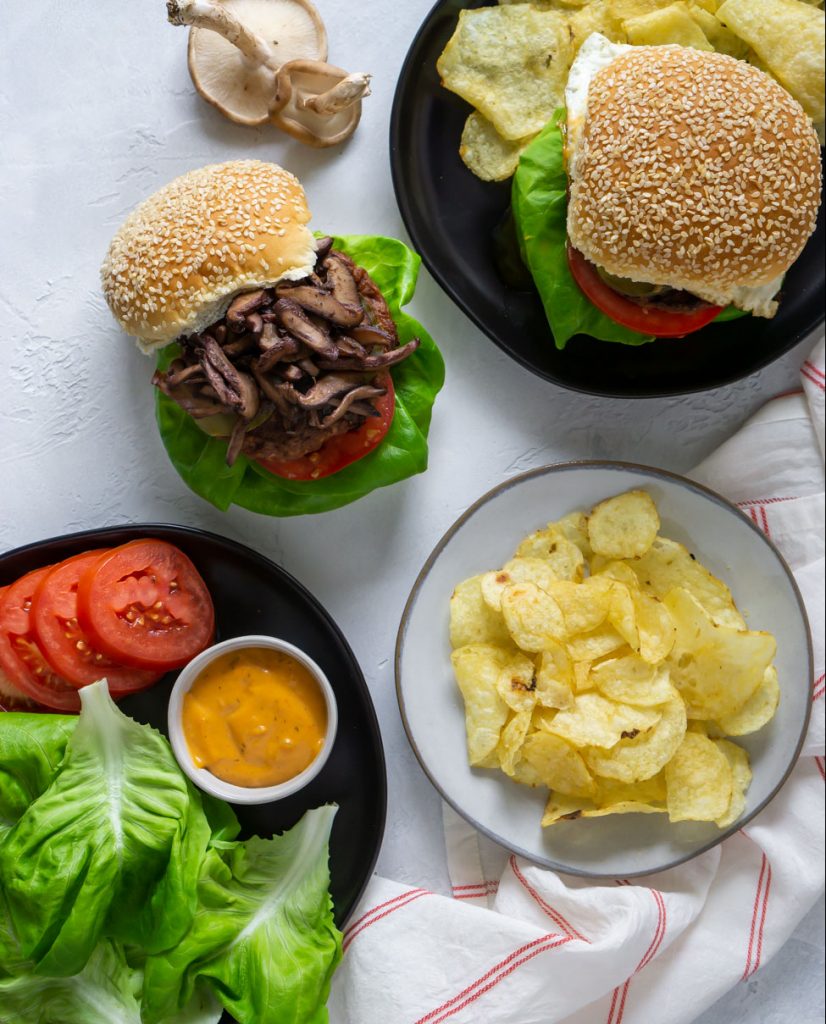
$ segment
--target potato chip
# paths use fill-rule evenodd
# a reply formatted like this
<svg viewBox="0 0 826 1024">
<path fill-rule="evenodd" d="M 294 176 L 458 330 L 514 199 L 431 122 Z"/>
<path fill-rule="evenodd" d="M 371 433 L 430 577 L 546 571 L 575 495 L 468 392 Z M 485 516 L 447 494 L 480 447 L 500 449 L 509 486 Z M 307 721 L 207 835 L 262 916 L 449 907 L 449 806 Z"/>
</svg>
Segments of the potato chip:
<svg viewBox="0 0 826 1024">
<path fill-rule="evenodd" d="M 536 699 L 538 704 L 548 708 L 566 709 L 574 705 L 574 667 L 564 648 L 559 643 L 549 643 L 539 655 L 536 674 Z"/>
<path fill-rule="evenodd" d="M 688 6 L 689 14 L 697 23 L 710 43 L 717 52 L 726 54 L 741 59 L 745 57 L 748 51 L 748 46 L 731 31 L 722 24 L 713 12 L 702 6 L 691 3 Z"/>
<path fill-rule="evenodd" d="M 717 724 L 724 735 L 739 736 L 750 734 L 762 728 L 774 717 L 780 700 L 780 690 L 776 668 L 771 664 L 766 670 L 762 681 L 754 693 L 739 710 L 732 714 L 719 719 Z"/>
<path fill-rule="evenodd" d="M 603 660 L 591 669 L 591 678 L 603 696 L 618 702 L 640 706 L 653 706 L 663 704 L 675 697 L 675 691 L 670 682 L 670 675 L 667 668 L 650 665 L 635 655 Z"/>
<path fill-rule="evenodd" d="M 527 557 L 513 559 L 500 570 L 488 573 L 483 576 L 481 586 L 484 599 L 493 610 L 501 612 L 501 597 L 505 588 L 514 583 L 533 583 L 540 588 L 549 592 L 552 584 L 559 579 L 548 559 Z"/>
<path fill-rule="evenodd" d="M 473 111 L 467 118 L 461 139 L 459 154 L 466 166 L 479 178 L 484 181 L 501 181 L 510 178 L 516 171 L 521 153 L 532 140 L 533 136 L 516 140 L 506 140 L 496 130 L 492 123 L 477 111 Z"/>
<path fill-rule="evenodd" d="M 603 501 L 592 510 L 588 519 L 588 533 L 593 553 L 612 559 L 621 559 L 637 557 L 646 553 L 656 537 L 661 523 L 655 504 L 646 491 L 630 491 Z"/>
<path fill-rule="evenodd" d="M 530 734 L 525 741 L 523 748 L 523 756 L 548 788 L 568 795 L 587 796 L 595 791 L 594 781 L 581 756 L 574 747 L 561 738 L 545 731 L 537 731 Z"/>
<path fill-rule="evenodd" d="M 621 22 L 631 18 L 635 18 L 670 7 L 676 0 L 609 0 L 613 13 Z M 717 0 L 704 0 L 703 5 L 714 4 Z"/>
<path fill-rule="evenodd" d="M 570 15 L 570 29 L 572 33 L 574 46 L 577 51 L 585 41 L 592 33 L 597 32 L 615 43 L 625 43 L 627 38 L 620 19 L 614 11 L 610 0 L 594 0 Z"/>
<path fill-rule="evenodd" d="M 532 583 L 510 584 L 502 593 L 501 604 L 504 621 L 513 640 L 522 650 L 537 653 L 543 650 L 551 641 L 560 640 L 566 636 L 566 629 L 563 615 L 558 603 L 549 594 Z"/>
<path fill-rule="evenodd" d="M 485 603 L 482 593 L 482 576 L 476 576 L 462 582 L 456 587 L 450 600 L 450 639 L 452 647 L 457 648 L 471 644 L 488 643 L 509 645 L 511 641 L 502 616 L 494 611 Z"/>
<path fill-rule="evenodd" d="M 824 46 L 824 11 L 798 0 L 725 0 L 716 13 L 719 20 L 752 48 L 777 79 L 798 101 L 815 123 L 823 123 L 825 113 L 824 94 L 824 79 L 826 75 L 826 58 Z"/>
<path fill-rule="evenodd" d="M 499 0 L 500 5 L 505 6 L 530 2 L 532 5 L 540 10 L 546 10 L 567 11 L 587 5 L 590 0 Z"/>
<path fill-rule="evenodd" d="M 603 581 L 596 578 L 592 581 L 590 577 L 581 583 L 565 580 L 551 581 L 546 589 L 557 602 L 562 611 L 567 632 L 571 635 L 592 631 L 604 622 L 611 608 L 612 595 L 608 581 Z M 603 587 L 597 586 L 606 583 Z"/>
<path fill-rule="evenodd" d="M 640 582 L 635 572 L 626 562 L 619 560 L 611 560 L 605 559 L 600 556 L 595 556 L 591 563 L 591 578 L 603 576 L 625 584 L 633 594 L 640 589 Z"/>
<path fill-rule="evenodd" d="M 686 733 L 687 725 L 685 706 L 681 698 L 677 696 L 656 708 L 661 714 L 661 719 L 650 732 L 634 738 L 621 740 L 609 752 L 592 746 L 582 753 L 589 768 L 598 775 L 628 783 L 633 783 L 651 778 L 663 769 L 679 747 Z"/>
<path fill-rule="evenodd" d="M 676 641 L 667 661 L 671 674 L 671 680 L 686 702 L 688 717 L 718 720 L 739 711 L 759 687 L 776 652 L 776 641 L 770 633 L 731 629 L 714 623 L 688 590 L 677 587 L 667 597 L 664 602 L 677 626 Z"/>
<path fill-rule="evenodd" d="M 716 739 L 714 744 L 726 756 L 732 771 L 732 793 L 729 806 L 724 814 L 715 820 L 719 828 L 726 828 L 738 820 L 746 809 L 746 794 L 752 779 L 752 773 L 748 753 L 738 745 L 723 739 Z"/>
<path fill-rule="evenodd" d="M 514 656 L 514 651 L 486 644 L 475 644 L 461 647 L 452 653 L 451 660 L 458 686 L 464 699 L 469 761 L 472 766 L 483 766 L 488 757 L 496 748 L 499 741 L 500 733 L 511 711 L 500 696 L 497 687 L 500 675 Z"/>
<path fill-rule="evenodd" d="M 624 20 L 622 24 L 631 45 L 656 45 L 675 44 L 700 50 L 713 51 L 713 47 L 696 20 L 691 17 L 687 5 L 682 2 L 676 2 L 667 7 L 657 11 Z"/>
<path fill-rule="evenodd" d="M 575 662 L 593 661 L 608 655 L 625 646 L 625 640 L 610 624 L 604 624 L 594 630 L 569 639 L 566 644 L 566 648 L 571 659 Z"/>
<path fill-rule="evenodd" d="M 547 731 L 561 737 L 577 747 L 589 747 L 612 748 L 623 738 L 632 738 L 651 731 L 661 719 L 663 713 L 655 708 L 633 707 L 608 700 L 596 692 L 586 692 L 575 697 L 574 708 L 558 711 L 551 720 L 541 719 L 541 727 Z"/>
<path fill-rule="evenodd" d="M 541 787 L 545 788 L 542 779 L 534 767 L 527 761 L 523 755 L 524 749 L 524 744 L 519 757 L 510 773 L 506 773 L 511 780 L 517 784 L 524 785 L 534 788 Z M 498 763 L 495 767 L 502 767 Z"/>
<path fill-rule="evenodd" d="M 578 546 L 566 537 L 559 527 L 550 523 L 545 529 L 537 531 L 528 536 L 519 546 L 516 553 L 516 558 L 538 558 L 547 560 L 558 579 L 580 581 L 583 577 L 584 555 Z"/>
<path fill-rule="evenodd" d="M 573 663 L 574 683 L 574 689 L 576 693 L 586 692 L 595 688 L 595 684 L 591 676 L 592 661 L 581 661 Z"/>
<path fill-rule="evenodd" d="M 729 588 L 720 580 L 715 577 L 681 544 L 663 537 L 658 537 L 645 555 L 628 563 L 637 576 L 644 591 L 663 600 L 674 587 L 682 587 L 690 592 L 716 622 L 737 629 L 746 629 L 746 624 L 736 607 Z"/>
<path fill-rule="evenodd" d="M 657 664 L 665 659 L 673 648 L 676 638 L 676 625 L 669 611 L 659 599 L 638 591 L 633 597 L 639 640 L 637 648 L 642 659 L 651 664 Z"/>
<path fill-rule="evenodd" d="M 555 529 L 580 550 L 585 560 L 591 559 L 593 553 L 590 546 L 587 528 L 587 517 L 581 512 L 572 512 L 556 522 L 548 524 L 548 529 Z M 592 7 L 601 0 L 595 0 L 588 6 Z"/>
<path fill-rule="evenodd" d="M 613 779 L 601 777 L 596 780 L 597 788 L 597 799 L 599 803 L 605 805 L 613 803 L 638 801 L 649 804 L 659 805 L 660 809 L 665 810 L 667 795 L 667 791 L 664 772 L 662 771 L 652 777 L 629 784 Z"/>
<path fill-rule="evenodd" d="M 594 586 L 601 587 L 608 586 L 608 596 L 609 606 L 608 619 L 626 643 L 635 650 L 639 648 L 639 631 L 637 625 L 636 598 L 624 583 L 597 577 L 594 580 Z"/>
<path fill-rule="evenodd" d="M 664 813 L 666 809 L 666 791 L 663 772 L 651 779 L 631 786 L 606 779 L 596 779 L 596 792 L 590 798 L 571 796 L 555 791 L 551 793 L 542 821 L 543 828 L 561 820 L 575 820 L 579 818 L 599 817 L 612 814 L 633 813 Z"/>
<path fill-rule="evenodd" d="M 528 4 L 461 10 L 457 29 L 438 60 L 437 66 L 443 85 L 477 108 L 503 138 L 516 141 L 534 135 L 547 124 L 556 108 L 562 101 L 568 73 L 573 59 L 573 50 L 565 16 L 553 10 L 542 11 Z"/>
<path fill-rule="evenodd" d="M 502 671 L 497 682 L 497 691 L 505 703 L 515 712 L 532 711 L 537 702 L 537 689 L 536 670 L 533 660 L 520 653 L 515 656 Z"/>
<path fill-rule="evenodd" d="M 680 747 L 665 767 L 669 821 L 713 821 L 724 818 L 729 809 L 733 788 L 733 771 L 727 757 L 712 740 L 697 733 L 687 732 Z"/>
<path fill-rule="evenodd" d="M 521 751 L 531 725 L 532 715 L 531 711 L 522 711 L 514 714 L 502 731 L 497 750 L 502 770 L 508 775 L 512 775 L 521 756 Z"/>
</svg>

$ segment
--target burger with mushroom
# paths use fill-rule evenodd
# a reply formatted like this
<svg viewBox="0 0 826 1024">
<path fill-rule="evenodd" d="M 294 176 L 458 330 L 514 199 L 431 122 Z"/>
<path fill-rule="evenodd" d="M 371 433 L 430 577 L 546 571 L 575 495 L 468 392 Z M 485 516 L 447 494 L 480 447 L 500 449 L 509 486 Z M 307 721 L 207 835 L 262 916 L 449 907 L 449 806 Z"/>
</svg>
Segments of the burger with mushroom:
<svg viewBox="0 0 826 1024">
<path fill-rule="evenodd" d="M 275 515 L 327 510 L 425 467 L 430 408 L 442 381 L 443 363 L 430 337 L 400 309 L 411 293 L 419 260 L 397 240 L 358 236 L 339 243 L 330 237 L 316 238 L 307 227 L 310 215 L 300 182 L 277 165 L 255 161 L 235 161 L 188 172 L 142 203 L 128 218 L 111 243 L 102 270 L 104 294 L 116 318 L 145 351 L 162 350 L 153 382 L 158 390 L 161 431 L 172 460 L 193 488 L 220 506 L 234 502 Z M 349 473 L 341 484 L 325 482 L 370 456 L 368 469 Z M 395 443 L 384 444 L 395 425 Z"/>
<path fill-rule="evenodd" d="M 756 67 L 727 55 L 682 47 L 617 45 L 596 32 L 584 42 L 570 71 L 560 129 L 552 124 L 523 158 L 515 183 L 514 207 L 529 248 L 536 218 L 549 211 L 548 195 L 562 195 L 554 215 L 554 285 L 564 324 L 548 311 L 558 345 L 577 332 L 630 343 L 642 336 L 683 337 L 719 318 L 747 314 L 769 318 L 776 314 L 784 278 L 815 230 L 821 195 L 821 153 L 816 129 L 802 107 L 783 87 Z M 547 251 L 526 253 L 534 278 L 541 277 Z M 571 301 L 562 303 L 563 287 Z M 558 153 L 559 166 L 549 166 Z"/>
</svg>

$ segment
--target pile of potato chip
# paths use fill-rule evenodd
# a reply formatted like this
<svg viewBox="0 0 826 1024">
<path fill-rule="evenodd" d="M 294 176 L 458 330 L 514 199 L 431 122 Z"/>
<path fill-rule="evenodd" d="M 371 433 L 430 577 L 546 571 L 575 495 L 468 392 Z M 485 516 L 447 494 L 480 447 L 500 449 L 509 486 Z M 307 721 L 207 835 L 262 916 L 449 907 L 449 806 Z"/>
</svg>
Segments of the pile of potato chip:
<svg viewBox="0 0 826 1024">
<path fill-rule="evenodd" d="M 723 737 L 755 733 L 773 718 L 781 695 L 773 662 L 777 644 L 772 634 L 748 630 L 727 586 L 713 575 L 682 545 L 659 535 L 660 521 L 655 503 L 646 491 L 631 491 L 599 503 L 588 515 L 576 511 L 525 538 L 504 568 L 467 579 L 456 587 L 450 602 L 451 661 L 465 704 L 469 762 L 474 767 L 500 769 L 515 782 L 551 790 L 542 824 L 615 813 L 668 813 L 670 821 L 709 821 L 725 829 L 741 816 L 752 775 L 747 751 Z"/>
<path fill-rule="evenodd" d="M 582 42 L 595 31 L 614 42 L 641 45 L 675 44 L 728 54 L 751 62 L 777 79 L 802 104 L 823 137 L 826 49 L 824 45 L 824 12 L 815 4 L 797 0 L 532 0 L 500 0 L 500 5 L 461 11 L 457 28 L 437 63 L 443 85 L 477 108 L 467 119 L 460 146 L 461 157 L 472 172 L 484 180 L 505 180 L 515 172 L 521 152 L 550 119 L 555 109 L 563 104 L 569 70 Z"/>
</svg>

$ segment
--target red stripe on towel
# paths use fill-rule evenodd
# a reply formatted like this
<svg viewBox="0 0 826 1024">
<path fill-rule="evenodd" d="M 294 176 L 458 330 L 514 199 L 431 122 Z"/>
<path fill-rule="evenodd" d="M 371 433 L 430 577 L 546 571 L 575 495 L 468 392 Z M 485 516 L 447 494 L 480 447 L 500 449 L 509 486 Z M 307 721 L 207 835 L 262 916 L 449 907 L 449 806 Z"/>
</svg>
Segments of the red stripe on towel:
<svg viewBox="0 0 826 1024">
<path fill-rule="evenodd" d="M 544 899 L 529 883 L 517 865 L 515 858 L 511 856 L 509 864 L 515 876 L 519 882 L 543 911 L 569 938 L 580 940 L 590 945 L 590 941 L 574 928 L 563 915 L 548 904 Z"/>
<path fill-rule="evenodd" d="M 345 952 L 353 940 L 367 928 L 424 896 L 433 895 L 427 890 L 419 889 L 409 891 L 374 908 L 347 929 L 344 935 L 343 948 Z"/>
<path fill-rule="evenodd" d="M 497 964 L 482 976 L 457 995 L 418 1020 L 415 1024 L 439 1024 L 469 1006 L 523 965 L 542 953 L 559 948 L 572 941 L 570 937 L 548 934 L 522 947 Z"/>
<path fill-rule="evenodd" d="M 754 901 L 745 968 L 740 980 L 746 980 L 758 969 L 762 948 L 763 929 L 765 922 L 766 906 L 771 879 L 771 868 L 767 857 L 763 853 L 757 888 Z"/>
</svg>

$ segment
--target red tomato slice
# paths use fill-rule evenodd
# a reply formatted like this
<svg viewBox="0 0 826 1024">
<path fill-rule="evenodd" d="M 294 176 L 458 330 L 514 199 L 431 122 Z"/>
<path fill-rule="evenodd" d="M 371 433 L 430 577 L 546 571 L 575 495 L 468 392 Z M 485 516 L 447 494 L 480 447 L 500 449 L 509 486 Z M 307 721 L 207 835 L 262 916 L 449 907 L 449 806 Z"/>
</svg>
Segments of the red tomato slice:
<svg viewBox="0 0 826 1024">
<path fill-rule="evenodd" d="M 35 710 L 37 706 L 28 698 L 24 692 L 15 687 L 4 673 L 0 666 L 0 711 Z M 4 595 L 8 589 L 8 586 L 0 588 L 0 604 Z"/>
<path fill-rule="evenodd" d="M 294 460 L 258 459 L 259 464 L 274 474 L 287 479 L 305 481 L 320 479 L 335 473 L 368 454 L 380 444 L 390 429 L 395 409 L 395 392 L 389 372 L 380 384 L 387 389 L 387 394 L 372 401 L 380 415 L 369 419 L 359 428 L 329 439 L 320 450 Z"/>
<path fill-rule="evenodd" d="M 106 551 L 96 550 L 73 557 L 55 566 L 42 580 L 33 597 L 31 616 L 34 632 L 43 655 L 53 670 L 64 679 L 79 688 L 106 677 L 112 697 L 117 697 L 146 688 L 156 683 L 161 676 L 162 672 L 136 669 L 118 664 L 96 649 L 93 642 L 78 622 L 77 591 L 81 575 L 93 564 L 97 563 Z"/>
<path fill-rule="evenodd" d="M 12 686 L 37 702 L 57 711 L 79 711 L 80 700 L 77 688 L 55 673 L 44 657 L 36 640 L 30 614 L 33 595 L 52 567 L 48 566 L 26 574 L 6 589 L 0 598 L 0 670 Z"/>
<path fill-rule="evenodd" d="M 682 337 L 698 330 L 713 321 L 723 308 L 705 304 L 690 312 L 671 311 L 648 305 L 640 305 L 612 289 L 599 275 L 593 265 L 577 250 L 569 244 L 567 248 L 568 264 L 575 281 L 590 302 L 616 322 L 635 331 L 660 337 Z"/>
<path fill-rule="evenodd" d="M 214 632 L 214 609 L 207 587 L 190 560 L 173 545 L 152 538 L 128 543 L 105 554 L 87 568 L 80 578 L 77 595 L 79 622 L 98 650 L 121 664 L 161 672 L 183 666 L 211 642 Z"/>
</svg>

